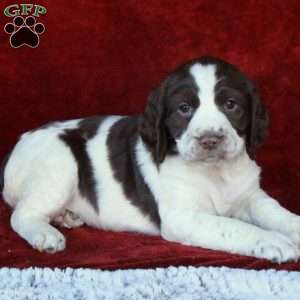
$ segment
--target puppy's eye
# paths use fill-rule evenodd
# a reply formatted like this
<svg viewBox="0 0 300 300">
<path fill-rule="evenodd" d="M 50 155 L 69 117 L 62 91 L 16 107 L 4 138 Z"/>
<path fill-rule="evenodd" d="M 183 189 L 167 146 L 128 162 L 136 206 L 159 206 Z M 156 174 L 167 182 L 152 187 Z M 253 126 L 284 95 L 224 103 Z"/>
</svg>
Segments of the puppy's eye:
<svg viewBox="0 0 300 300">
<path fill-rule="evenodd" d="M 189 116 L 191 115 L 193 111 L 193 107 L 188 104 L 184 102 L 180 104 L 178 108 L 178 110 L 181 114 L 185 116 Z"/>
<path fill-rule="evenodd" d="M 227 111 L 235 111 L 238 105 L 237 104 L 234 100 L 233 98 L 229 98 L 225 101 L 224 106 Z"/>
</svg>

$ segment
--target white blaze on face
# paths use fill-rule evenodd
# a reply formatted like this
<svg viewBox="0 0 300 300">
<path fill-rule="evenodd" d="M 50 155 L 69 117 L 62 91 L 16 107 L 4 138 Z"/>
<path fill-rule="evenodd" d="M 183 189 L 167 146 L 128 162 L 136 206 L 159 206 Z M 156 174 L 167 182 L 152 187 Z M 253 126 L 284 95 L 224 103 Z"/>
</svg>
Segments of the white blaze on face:
<svg viewBox="0 0 300 300">
<path fill-rule="evenodd" d="M 190 69 L 190 73 L 193 77 L 199 89 L 199 91 L 198 95 L 201 100 L 201 105 L 204 106 L 212 108 L 216 107 L 215 106 L 215 92 L 214 90 L 217 82 L 216 73 L 216 66 L 214 65 L 208 65 L 194 64 Z"/>
<path fill-rule="evenodd" d="M 200 101 L 200 105 L 190 123 L 189 130 L 193 131 L 194 135 L 199 137 L 203 132 L 208 131 L 213 131 L 218 132 L 221 128 L 225 127 L 225 124 L 229 122 L 226 117 L 220 111 L 216 105 L 215 100 L 215 87 L 217 83 L 216 72 L 216 65 L 206 65 L 196 64 L 191 67 L 190 72 L 194 79 L 199 90 L 198 95 Z"/>
<path fill-rule="evenodd" d="M 244 143 L 243 139 L 239 137 L 237 133 L 224 113 L 220 111 L 220 110 L 216 104 L 215 97 L 216 97 L 215 88 L 218 81 L 216 74 L 216 65 L 204 65 L 197 63 L 190 68 L 190 73 L 194 80 L 198 88 L 198 95 L 200 104 L 189 124 L 184 134 L 176 141 L 179 152 L 185 160 L 218 161 L 222 159 L 227 159 L 232 158 L 238 154 L 243 149 Z M 224 142 L 216 149 L 211 152 L 201 148 L 197 139 L 207 132 L 223 133 L 225 137 Z"/>
</svg>

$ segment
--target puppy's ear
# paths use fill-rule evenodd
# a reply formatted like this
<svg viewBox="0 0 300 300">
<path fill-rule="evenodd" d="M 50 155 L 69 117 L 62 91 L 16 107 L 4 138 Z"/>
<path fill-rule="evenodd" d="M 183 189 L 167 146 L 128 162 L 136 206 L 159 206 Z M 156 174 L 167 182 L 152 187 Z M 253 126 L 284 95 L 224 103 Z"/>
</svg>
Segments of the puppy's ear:
<svg viewBox="0 0 300 300">
<path fill-rule="evenodd" d="M 255 150 L 260 146 L 267 136 L 268 132 L 269 120 L 267 112 L 264 105 L 261 100 L 258 92 L 255 86 L 251 83 L 250 90 L 250 97 L 249 101 L 250 109 L 250 121 L 248 131 L 246 144 L 248 153 L 251 158 L 254 158 L 255 154 Z"/>
<path fill-rule="evenodd" d="M 167 91 L 166 88 L 166 83 L 164 83 L 159 87 L 157 88 L 150 94 L 146 108 L 140 119 L 139 126 L 139 132 L 143 141 L 151 152 L 154 162 L 158 165 L 163 161 L 166 155 L 167 151 L 167 133 L 164 121 L 165 116 L 166 112 L 165 105 L 165 100 Z"/>
</svg>

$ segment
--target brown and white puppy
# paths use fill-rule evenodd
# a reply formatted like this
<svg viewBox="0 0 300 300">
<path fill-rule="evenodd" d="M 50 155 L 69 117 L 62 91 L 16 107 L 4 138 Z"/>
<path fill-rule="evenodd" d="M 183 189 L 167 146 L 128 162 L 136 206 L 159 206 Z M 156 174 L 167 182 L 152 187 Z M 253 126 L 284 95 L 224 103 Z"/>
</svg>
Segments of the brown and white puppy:
<svg viewBox="0 0 300 300">
<path fill-rule="evenodd" d="M 12 228 L 33 246 L 41 251 L 57 252 L 65 249 L 65 238 L 51 223 L 67 227 L 77 227 L 84 223 L 95 227 L 119 231 L 136 231 L 152 234 L 159 234 L 165 239 L 186 244 L 269 259 L 279 262 L 299 259 L 300 217 L 283 208 L 259 187 L 260 169 L 253 159 L 254 151 L 267 134 L 267 114 L 253 83 L 234 66 L 216 58 L 202 57 L 181 65 L 151 94 L 144 113 L 139 116 L 105 116 L 53 123 L 22 135 L 3 167 L 2 182 L 4 199 L 14 210 L 11 219 Z"/>
</svg>

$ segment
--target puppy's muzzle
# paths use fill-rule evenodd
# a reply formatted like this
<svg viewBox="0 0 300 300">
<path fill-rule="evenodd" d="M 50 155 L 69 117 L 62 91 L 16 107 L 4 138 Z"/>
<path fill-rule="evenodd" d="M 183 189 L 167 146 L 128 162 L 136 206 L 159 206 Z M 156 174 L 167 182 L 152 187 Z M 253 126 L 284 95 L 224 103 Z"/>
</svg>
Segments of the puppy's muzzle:
<svg viewBox="0 0 300 300">
<path fill-rule="evenodd" d="M 208 132 L 196 138 L 200 146 L 205 150 L 211 151 L 217 149 L 223 142 L 225 138 L 226 137 L 222 134 L 214 132 Z"/>
</svg>

